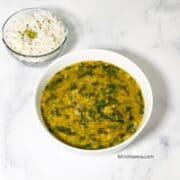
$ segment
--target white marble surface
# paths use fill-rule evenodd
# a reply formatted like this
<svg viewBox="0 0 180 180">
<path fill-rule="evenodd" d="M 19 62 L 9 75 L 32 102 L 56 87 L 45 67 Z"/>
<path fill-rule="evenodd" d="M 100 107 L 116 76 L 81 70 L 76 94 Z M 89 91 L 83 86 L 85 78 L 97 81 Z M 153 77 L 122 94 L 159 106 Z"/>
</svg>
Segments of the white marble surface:
<svg viewBox="0 0 180 180">
<path fill-rule="evenodd" d="M 27 1 L 21 0 L 0 0 L 0 25 L 2 25 L 6 18 L 15 11 L 23 8 L 40 6 L 51 7 L 62 13 L 68 23 L 70 30 L 70 40 L 66 53 L 76 49 L 97 48 L 101 48 L 113 50 L 127 56 L 140 66 L 149 79 L 153 89 L 154 97 L 154 108 L 152 116 L 147 126 L 139 137 L 130 145 L 118 154 L 143 155 L 154 155 L 154 159 L 118 159 L 117 154 L 106 156 L 83 156 L 74 153 L 66 152 L 47 138 L 46 134 L 40 126 L 37 120 L 33 105 L 33 92 L 35 84 L 41 73 L 47 66 L 35 67 L 26 66 L 13 59 L 7 52 L 1 41 L 0 44 L 0 153 L 0 180 L 47 180 L 51 179 L 56 180 L 69 180 L 73 179 L 100 180 L 133 180 L 157 180 L 180 180 L 180 174 L 180 83 L 179 79 L 180 75 L 180 0 L 83 0 L 49 0 L 43 1 L 31 0 Z"/>
</svg>

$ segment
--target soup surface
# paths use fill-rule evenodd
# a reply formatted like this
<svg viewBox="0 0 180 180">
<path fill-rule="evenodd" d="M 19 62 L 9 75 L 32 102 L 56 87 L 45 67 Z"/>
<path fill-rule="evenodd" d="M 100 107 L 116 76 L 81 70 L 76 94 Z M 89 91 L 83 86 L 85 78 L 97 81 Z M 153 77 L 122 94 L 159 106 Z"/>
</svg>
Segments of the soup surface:
<svg viewBox="0 0 180 180">
<path fill-rule="evenodd" d="M 101 61 L 86 61 L 74 64 L 63 69 L 54 75 L 48 82 L 42 94 L 41 101 L 41 109 L 43 118 L 50 132 L 57 138 L 69 145 L 84 149 L 100 149 L 110 147 L 118 144 L 124 141 L 134 134 L 139 126 L 142 120 L 144 112 L 144 101 L 140 87 L 137 83 L 127 72 L 120 68 L 111 64 Z"/>
</svg>

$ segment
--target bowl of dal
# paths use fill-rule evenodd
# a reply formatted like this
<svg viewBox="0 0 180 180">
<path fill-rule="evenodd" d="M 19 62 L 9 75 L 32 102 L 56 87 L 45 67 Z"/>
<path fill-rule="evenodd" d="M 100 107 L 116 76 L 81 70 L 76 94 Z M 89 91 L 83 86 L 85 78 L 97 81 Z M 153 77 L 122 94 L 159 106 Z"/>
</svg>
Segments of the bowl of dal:
<svg viewBox="0 0 180 180">
<path fill-rule="evenodd" d="M 144 128 L 148 121 L 152 112 L 153 100 L 151 87 L 149 81 L 139 67 L 130 60 L 120 54 L 110 51 L 98 49 L 90 49 L 72 52 L 59 58 L 46 69 L 41 76 L 37 84 L 35 91 L 35 108 L 38 119 L 41 125 L 46 131 L 48 136 L 63 148 L 86 153 L 95 154 L 112 153 L 122 149 L 134 140 Z"/>
</svg>

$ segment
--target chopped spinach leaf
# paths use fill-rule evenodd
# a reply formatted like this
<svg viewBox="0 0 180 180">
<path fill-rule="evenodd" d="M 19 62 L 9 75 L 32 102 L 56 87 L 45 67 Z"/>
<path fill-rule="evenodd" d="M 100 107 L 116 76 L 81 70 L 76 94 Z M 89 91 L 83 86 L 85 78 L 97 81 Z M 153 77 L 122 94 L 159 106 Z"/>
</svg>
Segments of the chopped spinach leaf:
<svg viewBox="0 0 180 180">
<path fill-rule="evenodd" d="M 77 134 L 70 129 L 70 128 L 63 126 L 56 126 L 54 129 L 68 135 L 74 135 Z"/>
<path fill-rule="evenodd" d="M 71 83 L 71 84 L 69 89 L 72 90 L 77 89 L 77 86 L 75 82 Z"/>
<path fill-rule="evenodd" d="M 105 64 L 104 66 L 103 64 L 103 68 L 106 74 L 110 76 L 115 76 L 119 70 L 118 68 L 114 66 L 109 64 Z"/>
</svg>

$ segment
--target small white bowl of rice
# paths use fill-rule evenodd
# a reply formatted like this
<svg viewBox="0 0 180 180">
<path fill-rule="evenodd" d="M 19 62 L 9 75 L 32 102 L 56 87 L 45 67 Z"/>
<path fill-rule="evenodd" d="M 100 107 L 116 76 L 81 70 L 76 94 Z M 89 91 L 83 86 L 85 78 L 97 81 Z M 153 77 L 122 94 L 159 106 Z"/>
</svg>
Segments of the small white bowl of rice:
<svg viewBox="0 0 180 180">
<path fill-rule="evenodd" d="M 53 59 L 62 53 L 65 47 L 66 41 L 67 41 L 68 31 L 63 21 L 49 10 L 41 8 L 30 8 L 28 9 L 20 10 L 9 17 L 4 24 L 2 28 L 2 39 L 9 52 L 17 59 L 21 61 L 33 64 L 36 63 L 41 63 L 51 59 Z"/>
</svg>

